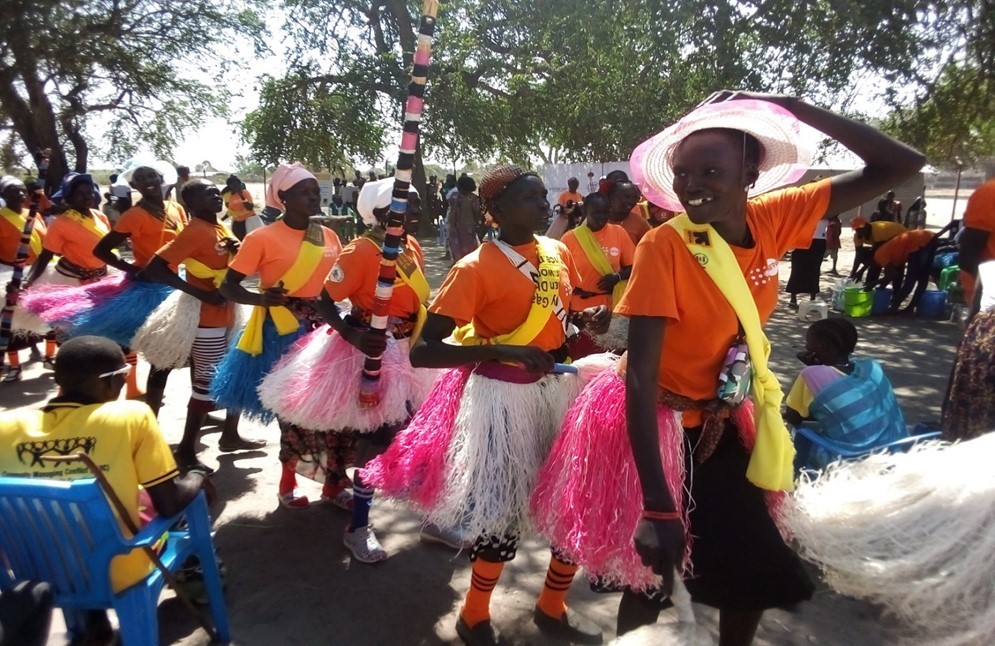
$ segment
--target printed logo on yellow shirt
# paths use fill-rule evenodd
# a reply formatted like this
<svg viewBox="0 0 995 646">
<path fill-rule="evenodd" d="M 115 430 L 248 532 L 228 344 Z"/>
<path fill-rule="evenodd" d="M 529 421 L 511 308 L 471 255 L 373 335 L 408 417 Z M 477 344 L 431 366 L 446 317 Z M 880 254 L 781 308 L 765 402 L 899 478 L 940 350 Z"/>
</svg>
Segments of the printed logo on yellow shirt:
<svg viewBox="0 0 995 646">
<path fill-rule="evenodd" d="M 23 464 L 29 467 L 40 466 L 47 466 L 45 461 L 47 457 L 62 457 L 76 454 L 82 452 L 90 456 L 97 443 L 97 439 L 93 437 L 74 437 L 62 439 L 41 441 L 30 441 L 17 444 L 16 449 L 18 460 Z"/>
</svg>

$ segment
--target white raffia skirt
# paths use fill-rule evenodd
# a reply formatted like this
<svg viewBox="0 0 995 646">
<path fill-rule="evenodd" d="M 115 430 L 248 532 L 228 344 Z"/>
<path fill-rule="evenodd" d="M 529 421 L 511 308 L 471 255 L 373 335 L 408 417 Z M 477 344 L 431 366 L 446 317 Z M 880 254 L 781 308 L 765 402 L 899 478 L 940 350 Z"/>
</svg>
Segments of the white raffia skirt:
<svg viewBox="0 0 995 646">
<path fill-rule="evenodd" d="M 821 566 L 828 583 L 838 592 L 876 602 L 907 623 L 912 642 L 936 644 L 990 644 L 995 633 L 995 450 L 995 432 L 951 446 L 940 442 L 923 443 L 904 454 L 877 454 L 862 460 L 833 463 L 814 479 L 802 477 L 784 512 L 784 521 L 799 543 L 801 555 Z"/>
</svg>

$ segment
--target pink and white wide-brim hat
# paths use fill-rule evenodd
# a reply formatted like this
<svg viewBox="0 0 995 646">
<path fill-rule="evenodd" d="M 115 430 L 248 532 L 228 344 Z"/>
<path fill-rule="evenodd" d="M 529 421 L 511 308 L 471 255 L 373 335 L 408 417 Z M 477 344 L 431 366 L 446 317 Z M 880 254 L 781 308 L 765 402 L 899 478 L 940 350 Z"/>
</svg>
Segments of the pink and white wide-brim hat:
<svg viewBox="0 0 995 646">
<path fill-rule="evenodd" d="M 810 145 L 803 140 L 801 122 L 788 110 L 767 101 L 744 99 L 706 104 L 695 109 L 675 123 L 641 144 L 634 150 L 630 163 L 633 179 L 648 201 L 666 210 L 681 212 L 684 208 L 673 189 L 672 159 L 675 149 L 688 135 L 701 130 L 720 128 L 739 130 L 754 136 L 762 146 L 758 180 L 748 193 L 752 197 L 795 182 L 809 169 L 813 152 Z"/>
</svg>

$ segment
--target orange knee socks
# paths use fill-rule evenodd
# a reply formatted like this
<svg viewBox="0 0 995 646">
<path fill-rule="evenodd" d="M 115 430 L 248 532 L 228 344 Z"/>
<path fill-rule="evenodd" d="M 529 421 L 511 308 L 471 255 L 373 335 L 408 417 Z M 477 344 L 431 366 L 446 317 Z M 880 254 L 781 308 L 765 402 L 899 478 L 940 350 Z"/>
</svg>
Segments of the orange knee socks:
<svg viewBox="0 0 995 646">
<path fill-rule="evenodd" d="M 132 367 L 127 376 L 126 383 L 126 397 L 129 399 L 135 399 L 145 395 L 145 391 L 139 387 L 138 383 L 137 366 L 137 353 L 131 352 L 125 356 L 126 362 Z"/>
<path fill-rule="evenodd" d="M 58 345 L 55 339 L 46 338 L 45 345 L 45 359 L 54 359 L 57 351 Z"/>
<path fill-rule="evenodd" d="M 489 604 L 492 593 L 498 581 L 505 563 L 494 563 L 479 558 L 474 561 L 472 566 L 471 585 L 466 597 L 461 613 L 464 622 L 471 628 L 482 622 L 490 619 Z"/>
<path fill-rule="evenodd" d="M 565 563 L 552 555 L 543 588 L 538 600 L 537 605 L 542 612 L 551 617 L 560 618 L 567 609 L 565 599 L 579 566 Z"/>
<path fill-rule="evenodd" d="M 20 367 L 21 363 L 19 357 L 19 351 L 7 351 L 7 362 L 10 368 L 15 368 Z"/>
</svg>

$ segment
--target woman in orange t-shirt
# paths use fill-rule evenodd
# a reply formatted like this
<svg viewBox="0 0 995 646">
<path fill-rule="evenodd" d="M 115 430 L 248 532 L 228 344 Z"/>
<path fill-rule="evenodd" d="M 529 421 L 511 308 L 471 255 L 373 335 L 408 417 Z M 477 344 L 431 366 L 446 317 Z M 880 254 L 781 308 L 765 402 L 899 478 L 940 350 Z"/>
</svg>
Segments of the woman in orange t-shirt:
<svg viewBox="0 0 995 646">
<path fill-rule="evenodd" d="M 609 222 L 610 200 L 601 193 L 592 193 L 585 198 L 582 209 L 584 220 L 579 227 L 564 234 L 562 241 L 576 261 L 581 282 L 574 290 L 574 297 L 580 299 L 589 307 L 602 305 L 610 309 L 614 308 L 613 293 L 620 282 L 627 281 L 630 275 L 636 247 L 627 232 L 620 226 Z M 608 350 L 624 350 L 624 329 L 617 331 L 613 329 L 610 335 L 595 338 L 585 332 L 576 335 L 570 342 L 570 355 L 575 359 Z M 612 273 L 602 274 L 588 256 L 578 236 L 584 234 L 586 228 Z M 612 321 L 617 329 L 616 321 L 625 320 L 618 317 Z"/>
<path fill-rule="evenodd" d="M 218 287 L 238 243 L 229 230 L 218 222 L 217 217 L 223 207 L 219 188 L 207 180 L 195 178 L 184 184 L 180 196 L 189 209 L 191 220 L 176 238 L 163 246 L 147 265 L 145 271 L 150 279 L 169 285 L 177 291 L 152 316 L 135 338 L 135 346 L 152 364 L 166 368 L 181 368 L 189 362 L 192 386 L 183 435 L 175 451 L 176 462 L 182 472 L 195 470 L 210 474 L 213 470 L 197 460 L 196 442 L 208 413 L 218 408 L 209 393 L 210 382 L 218 364 L 226 353 L 235 319 L 235 304 L 222 296 Z M 226 417 L 218 443 L 221 452 L 261 449 L 266 444 L 265 440 L 252 440 L 241 437 L 238 432 L 239 410 L 226 410 Z M 181 279 L 174 268 L 185 265 L 185 277 Z"/>
<path fill-rule="evenodd" d="M 398 273 L 390 303 L 386 336 L 371 332 L 370 326 L 381 263 L 381 255 L 394 178 L 364 183 L 356 204 L 369 230 L 344 248 L 325 283 L 320 310 L 328 324 L 317 329 L 299 343 L 299 351 L 284 357 L 264 379 L 259 389 L 262 402 L 284 422 L 294 426 L 293 432 L 285 433 L 281 453 L 296 462 L 296 472 L 324 482 L 322 497 L 345 509 L 351 509 L 352 517 L 343 542 L 359 562 L 372 563 L 387 557 L 368 520 L 374 491 L 357 473 L 351 484 L 345 470 L 350 465 L 362 468 L 373 454 L 381 452 L 427 397 L 436 371 L 413 369 L 408 358 L 409 341 L 429 293 L 421 247 L 413 237 L 405 234 L 397 263 Z M 383 366 L 378 385 L 380 402 L 374 407 L 363 407 L 359 401 L 363 367 L 366 357 L 382 355 Z M 334 303 L 349 300 L 352 310 L 343 318 Z M 418 215 L 412 203 L 408 203 L 407 221 Z"/>
<path fill-rule="evenodd" d="M 641 197 L 639 189 L 630 181 L 624 180 L 610 183 L 607 188 L 606 193 L 611 203 L 611 212 L 610 221 L 626 230 L 632 240 L 633 244 L 638 244 L 644 235 L 652 229 L 643 212 L 642 208 L 638 206 Z"/>
<path fill-rule="evenodd" d="M 254 306 L 252 315 L 233 346 L 219 364 L 211 384 L 210 395 L 219 407 L 238 410 L 244 415 L 267 423 L 275 418 L 280 425 L 282 474 L 278 492 L 280 504 L 292 508 L 305 508 L 310 501 L 296 489 L 297 439 L 308 432 L 282 418 L 261 401 L 258 388 L 263 379 L 284 355 L 301 349 L 296 341 L 322 324 L 319 302 L 326 277 L 342 252 L 341 243 L 334 232 L 311 220 L 321 209 L 320 187 L 314 175 L 300 164 L 280 165 L 273 174 L 267 192 L 267 205 L 284 211 L 284 217 L 276 223 L 253 231 L 245 237 L 220 286 L 220 292 L 227 300 Z M 259 291 L 250 291 L 241 283 L 251 274 L 259 275 Z"/>
<path fill-rule="evenodd" d="M 541 485 L 548 485 L 540 505 L 540 526 L 552 541 L 572 527 L 583 527 L 583 536 L 572 555 L 594 575 L 644 591 L 670 593 L 675 571 L 690 558 L 694 576 L 685 582 L 693 600 L 720 609 L 720 642 L 749 643 L 765 608 L 792 605 L 810 597 L 814 589 L 798 558 L 784 542 L 767 509 L 764 491 L 747 479 L 750 452 L 757 437 L 748 400 L 737 406 L 720 397 L 720 380 L 731 349 L 740 344 L 740 323 L 732 306 L 703 267 L 710 260 L 707 253 L 693 254 L 687 245 L 709 248 L 712 235 L 726 241 L 754 300 L 761 323 L 767 320 L 777 304 L 778 260 L 790 247 L 808 242 L 819 218 L 851 209 L 917 171 L 925 160 L 920 153 L 865 125 L 789 97 L 723 92 L 638 148 L 632 164 L 644 195 L 665 208 L 680 205 L 696 228 L 687 241 L 678 226 L 664 225 L 650 231 L 637 247 L 632 276 L 616 312 L 630 318 L 627 363 L 623 378 L 608 370 L 591 382 L 575 403 Z M 751 197 L 797 179 L 805 158 L 799 155 L 798 121 L 831 135 L 863 159 L 867 167 L 826 180 Z M 620 634 L 656 620 L 661 606 L 631 589 L 623 594 L 618 620 Z"/>
<path fill-rule="evenodd" d="M 222 192 L 226 212 L 225 217 L 232 219 L 232 230 L 239 241 L 243 240 L 247 233 L 246 221 L 255 214 L 254 205 L 251 194 L 247 191 L 244 183 L 236 176 L 230 175 Z"/>
<path fill-rule="evenodd" d="M 152 167 L 138 167 L 131 173 L 130 185 L 142 195 L 142 199 L 119 218 L 111 231 L 105 234 L 93 248 L 92 253 L 98 260 L 124 272 L 123 276 L 113 276 L 100 283 L 84 287 L 90 306 L 72 318 L 68 331 L 69 336 L 91 335 L 107 337 L 128 350 L 135 334 L 154 310 L 162 304 L 172 291 L 171 286 L 147 281 L 142 271 L 157 249 L 174 238 L 186 223 L 186 213 L 177 203 L 163 200 L 163 177 Z M 169 370 L 159 370 L 154 365 L 147 379 L 146 401 L 156 414 L 161 406 Z M 129 262 L 117 256 L 113 251 L 130 238 L 134 261 Z M 136 398 L 143 394 L 136 381 L 136 372 L 134 368 L 128 378 L 127 397 Z M 137 362 L 137 354 L 128 351 L 126 358 L 133 367 Z"/>
<path fill-rule="evenodd" d="M 29 216 L 33 218 L 31 236 L 22 268 L 30 266 L 41 252 L 46 229 L 43 218 L 39 215 L 32 215 L 30 209 L 24 208 L 27 200 L 27 189 L 24 183 L 12 176 L 0 176 L 0 197 L 7 203 L 0 208 L 0 286 L 6 286 L 13 278 L 21 244 L 21 238 Z M 12 336 L 7 341 L 7 371 L 1 383 L 20 381 L 22 372 L 19 351 L 31 347 L 33 355 L 38 352 L 33 345 L 41 340 L 38 335 L 28 330 L 29 323 L 22 305 L 15 309 L 11 323 Z M 54 343 L 48 343 L 45 363 L 54 360 Z"/>
<path fill-rule="evenodd" d="M 457 622 L 456 631 L 466 643 L 496 643 L 489 613 L 489 598 L 505 562 L 514 558 L 520 533 L 530 526 L 528 501 L 537 475 L 578 381 L 575 376 L 553 374 L 556 361 L 566 360 L 565 344 L 569 322 L 605 328 L 609 312 L 603 307 L 579 311 L 571 288 L 579 282 L 572 256 L 561 243 L 532 234 L 548 213 L 547 191 L 538 175 L 510 166 L 492 169 L 480 182 L 480 196 L 501 228 L 500 240 L 482 245 L 455 264 L 430 307 L 423 333 L 410 353 L 415 367 L 454 368 L 440 376 L 429 398 L 387 451 L 369 464 L 362 477 L 386 494 L 413 499 L 433 523 L 448 528 L 462 523 L 471 536 L 478 536 L 470 550 L 473 570 L 471 587 Z M 564 598 L 577 567 L 554 557 L 533 617 L 540 628 L 571 639 L 600 639 L 600 628 L 565 607 Z M 453 334 L 458 344 L 443 341 Z"/>
</svg>

